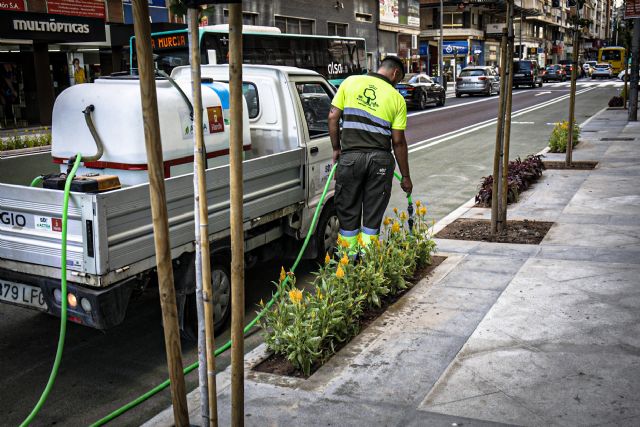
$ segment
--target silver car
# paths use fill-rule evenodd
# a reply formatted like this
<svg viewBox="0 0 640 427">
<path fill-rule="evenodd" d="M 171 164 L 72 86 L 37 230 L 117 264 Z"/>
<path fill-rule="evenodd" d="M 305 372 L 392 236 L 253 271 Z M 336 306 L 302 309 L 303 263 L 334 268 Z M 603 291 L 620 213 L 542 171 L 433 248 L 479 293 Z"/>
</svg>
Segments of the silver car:
<svg viewBox="0 0 640 427">
<path fill-rule="evenodd" d="M 599 63 L 597 64 L 596 64 L 591 74 L 591 78 L 593 79 L 598 78 L 612 78 L 613 76 L 613 71 L 611 65 L 608 63 Z"/>
<path fill-rule="evenodd" d="M 485 66 L 474 66 L 464 68 L 456 79 L 455 92 L 456 97 L 460 97 L 464 94 L 472 95 L 476 94 L 480 94 L 488 96 L 499 93 L 500 89 L 499 77 L 494 68 Z"/>
</svg>

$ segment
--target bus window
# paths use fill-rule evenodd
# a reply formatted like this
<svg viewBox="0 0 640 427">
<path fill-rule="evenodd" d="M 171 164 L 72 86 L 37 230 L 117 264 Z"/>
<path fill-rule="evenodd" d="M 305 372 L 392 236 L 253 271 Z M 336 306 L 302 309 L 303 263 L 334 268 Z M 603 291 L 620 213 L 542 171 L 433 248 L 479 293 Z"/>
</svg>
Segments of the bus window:
<svg viewBox="0 0 640 427">
<path fill-rule="evenodd" d="M 602 51 L 601 60 L 604 61 L 619 61 L 622 59 L 621 56 L 621 51 L 619 50 L 606 50 L 606 49 Z"/>
</svg>

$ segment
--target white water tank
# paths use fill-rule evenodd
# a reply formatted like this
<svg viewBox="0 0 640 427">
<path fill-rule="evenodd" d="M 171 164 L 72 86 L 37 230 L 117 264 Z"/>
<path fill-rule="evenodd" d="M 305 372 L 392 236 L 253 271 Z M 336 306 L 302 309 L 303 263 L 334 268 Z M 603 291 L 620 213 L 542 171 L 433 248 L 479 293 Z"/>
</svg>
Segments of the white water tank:
<svg viewBox="0 0 640 427">
<path fill-rule="evenodd" d="M 89 172 L 118 175 L 123 185 L 134 185 L 148 181 L 146 152 L 139 83 L 138 78 L 100 78 L 95 83 L 74 85 L 61 93 L 54 103 L 52 129 L 52 155 L 55 162 L 62 163 L 79 152 L 84 156 L 93 156 L 97 151 L 95 142 L 85 121 L 83 110 L 90 105 L 95 106 L 91 116 L 98 134 L 103 142 L 104 153 L 98 161 L 85 163 L 79 170 L 78 175 Z M 189 107 L 176 88 L 166 79 L 157 79 L 156 84 L 157 98 L 165 177 L 181 175 L 193 171 L 193 128 Z M 209 160 L 209 167 L 219 166 L 228 163 L 229 135 L 229 93 L 227 84 L 215 82 L 202 84 L 203 115 L 205 144 Z M 244 105 L 243 142 L 246 150 L 251 148 L 247 106 Z M 191 82 L 183 80 L 177 83 L 191 102 Z M 66 164 L 61 164 L 61 171 L 66 171 Z"/>
</svg>

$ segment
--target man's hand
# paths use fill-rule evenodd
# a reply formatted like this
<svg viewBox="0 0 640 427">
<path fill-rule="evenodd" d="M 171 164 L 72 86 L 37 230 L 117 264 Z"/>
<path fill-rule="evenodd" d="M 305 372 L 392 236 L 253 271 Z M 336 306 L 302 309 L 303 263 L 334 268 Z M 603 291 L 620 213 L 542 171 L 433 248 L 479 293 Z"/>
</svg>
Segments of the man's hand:
<svg viewBox="0 0 640 427">
<path fill-rule="evenodd" d="M 339 149 L 333 149 L 333 164 L 336 164 L 338 161 L 340 157 L 341 153 L 341 149 L 337 148 Z"/>
<path fill-rule="evenodd" d="M 402 177 L 401 183 L 401 187 L 404 192 L 410 195 L 412 193 L 413 185 L 410 177 L 408 176 L 404 176 L 406 177 Z"/>
</svg>

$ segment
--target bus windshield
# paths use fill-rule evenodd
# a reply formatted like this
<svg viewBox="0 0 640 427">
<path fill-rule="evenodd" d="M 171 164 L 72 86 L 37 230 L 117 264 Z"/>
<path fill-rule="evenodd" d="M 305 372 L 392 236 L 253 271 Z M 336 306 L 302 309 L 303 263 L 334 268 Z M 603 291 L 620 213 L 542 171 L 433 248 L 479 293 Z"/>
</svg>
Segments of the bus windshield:
<svg viewBox="0 0 640 427">
<path fill-rule="evenodd" d="M 620 61 L 622 58 L 621 54 L 621 50 L 615 49 L 617 50 L 610 50 L 604 49 L 602 50 L 601 59 L 603 61 Z"/>
</svg>

